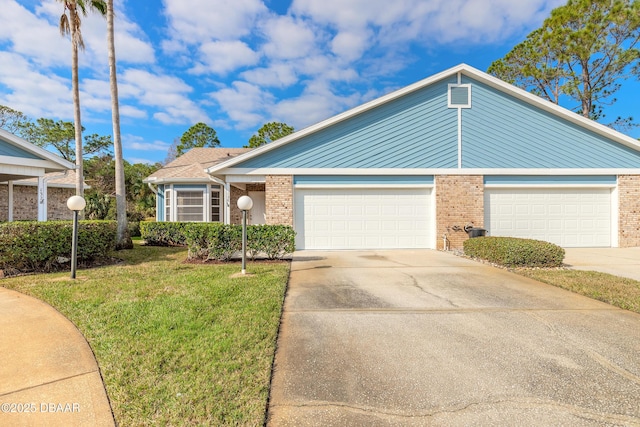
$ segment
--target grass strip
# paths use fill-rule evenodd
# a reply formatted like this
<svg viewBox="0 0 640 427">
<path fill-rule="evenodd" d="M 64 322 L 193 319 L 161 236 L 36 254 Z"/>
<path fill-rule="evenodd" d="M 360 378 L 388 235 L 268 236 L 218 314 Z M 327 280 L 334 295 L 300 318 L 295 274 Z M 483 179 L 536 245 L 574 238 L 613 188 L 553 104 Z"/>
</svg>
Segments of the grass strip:
<svg viewBox="0 0 640 427">
<path fill-rule="evenodd" d="M 515 269 L 514 272 L 527 277 L 583 295 L 633 312 L 640 313 L 640 281 L 599 272 L 591 271 L 559 269 Z"/>
<path fill-rule="evenodd" d="M 185 264 L 186 250 L 179 248 L 148 247 L 137 244 L 133 250 L 118 252 L 117 256 L 124 259 L 123 264 L 79 271 L 75 281 L 68 278 L 68 273 L 30 275 L 1 280 L 0 285 L 37 297 L 49 303 L 76 324 L 92 346 L 99 364 L 118 424 L 129 426 L 172 425 L 259 425 L 263 424 L 276 337 L 289 270 L 289 262 L 248 263 L 249 277 L 230 277 L 240 271 L 239 264 Z"/>
</svg>

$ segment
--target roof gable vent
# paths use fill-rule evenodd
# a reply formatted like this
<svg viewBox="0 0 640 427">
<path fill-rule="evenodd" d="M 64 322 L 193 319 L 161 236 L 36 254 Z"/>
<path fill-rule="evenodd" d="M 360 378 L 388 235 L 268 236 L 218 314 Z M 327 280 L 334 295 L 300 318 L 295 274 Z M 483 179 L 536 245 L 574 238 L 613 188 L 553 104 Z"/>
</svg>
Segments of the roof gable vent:
<svg viewBox="0 0 640 427">
<path fill-rule="evenodd" d="M 471 108 L 471 84 L 448 84 L 448 108 Z"/>
</svg>

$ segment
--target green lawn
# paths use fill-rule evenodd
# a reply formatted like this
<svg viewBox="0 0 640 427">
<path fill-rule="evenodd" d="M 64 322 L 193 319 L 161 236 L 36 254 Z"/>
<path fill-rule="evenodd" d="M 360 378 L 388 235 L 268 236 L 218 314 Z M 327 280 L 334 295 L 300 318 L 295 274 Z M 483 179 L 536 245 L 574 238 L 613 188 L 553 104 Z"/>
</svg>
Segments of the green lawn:
<svg viewBox="0 0 640 427">
<path fill-rule="evenodd" d="M 76 324 L 88 340 L 97 357 L 117 421 L 121 426 L 167 425 L 259 425 L 263 423 L 276 337 L 290 263 L 248 263 L 248 272 L 254 276 L 234 278 L 229 277 L 240 270 L 240 264 L 185 264 L 186 249 L 147 247 L 136 244 L 134 249 L 117 253 L 125 263 L 107 267 L 79 270 L 76 281 L 71 280 L 68 273 L 23 276 L 1 280 L 0 285 L 32 295 L 51 304 Z"/>
<path fill-rule="evenodd" d="M 624 278 L 601 272 L 559 269 L 515 269 L 514 272 L 548 284 L 554 285 L 591 298 L 628 310 L 640 313 L 640 282 L 632 279 Z"/>
</svg>

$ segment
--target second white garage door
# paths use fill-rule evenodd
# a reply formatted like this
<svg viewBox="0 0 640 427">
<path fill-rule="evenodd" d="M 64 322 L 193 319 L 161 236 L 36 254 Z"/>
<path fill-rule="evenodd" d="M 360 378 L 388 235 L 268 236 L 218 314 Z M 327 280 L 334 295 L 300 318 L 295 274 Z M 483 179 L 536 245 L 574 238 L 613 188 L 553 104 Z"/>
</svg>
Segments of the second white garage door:
<svg viewBox="0 0 640 427">
<path fill-rule="evenodd" d="M 564 247 L 611 247 L 611 188 L 539 189 L 485 189 L 485 225 L 491 235 L 530 238 L 548 241 Z"/>
<path fill-rule="evenodd" d="M 295 213 L 296 245 L 297 249 L 382 249 L 405 248 L 428 248 L 432 247 L 431 230 L 432 226 L 431 213 L 431 189 L 415 188 L 325 189 L 295 189 Z"/>
</svg>

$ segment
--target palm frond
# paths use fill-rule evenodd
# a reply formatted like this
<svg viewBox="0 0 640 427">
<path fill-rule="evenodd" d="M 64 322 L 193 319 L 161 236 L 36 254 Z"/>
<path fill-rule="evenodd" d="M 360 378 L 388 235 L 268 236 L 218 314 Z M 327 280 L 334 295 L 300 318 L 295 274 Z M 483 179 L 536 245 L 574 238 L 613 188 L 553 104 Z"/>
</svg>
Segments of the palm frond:
<svg viewBox="0 0 640 427">
<path fill-rule="evenodd" d="M 60 16 L 59 29 L 62 36 L 68 35 L 71 32 L 68 18 L 66 14 L 66 13 Z"/>
</svg>

